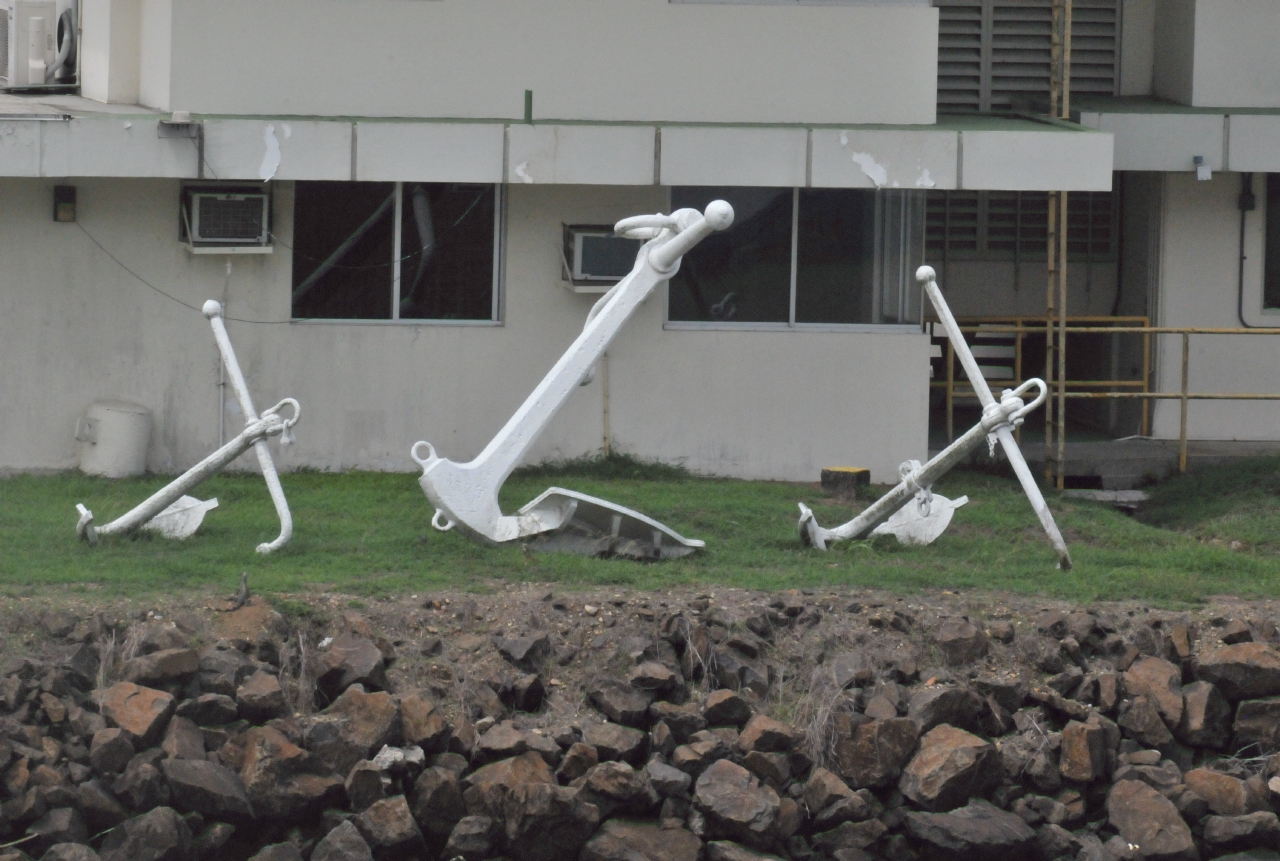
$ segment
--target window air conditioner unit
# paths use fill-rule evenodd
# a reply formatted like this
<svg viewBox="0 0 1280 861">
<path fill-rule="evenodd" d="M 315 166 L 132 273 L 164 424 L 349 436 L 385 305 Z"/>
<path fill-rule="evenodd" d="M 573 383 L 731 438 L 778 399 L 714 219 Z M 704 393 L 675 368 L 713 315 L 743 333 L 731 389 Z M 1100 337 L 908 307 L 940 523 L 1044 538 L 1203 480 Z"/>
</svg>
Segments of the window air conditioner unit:
<svg viewBox="0 0 1280 861">
<path fill-rule="evenodd" d="M 637 253 L 642 243 L 638 240 L 616 236 L 611 226 L 591 225 L 571 225 L 565 227 L 564 255 L 567 278 L 573 286 L 574 292 L 603 292 L 630 273 L 635 264 Z"/>
<path fill-rule="evenodd" d="M 76 87 L 78 14 L 76 0 L 0 0 L 0 88 L 21 91 L 44 90 L 65 90 Z"/>
<path fill-rule="evenodd" d="M 188 188 L 183 212 L 187 248 L 194 253 L 270 253 L 269 210 L 269 194 L 262 192 L 249 192 L 205 191 Z"/>
</svg>

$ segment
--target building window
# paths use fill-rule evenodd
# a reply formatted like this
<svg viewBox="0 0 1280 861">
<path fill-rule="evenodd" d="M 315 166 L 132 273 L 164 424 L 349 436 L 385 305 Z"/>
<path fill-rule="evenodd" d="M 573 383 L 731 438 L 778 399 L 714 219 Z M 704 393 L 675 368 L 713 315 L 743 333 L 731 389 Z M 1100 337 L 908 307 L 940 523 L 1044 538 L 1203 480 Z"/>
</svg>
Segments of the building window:
<svg viewBox="0 0 1280 861">
<path fill-rule="evenodd" d="M 916 191 L 726 187 L 680 187 L 672 190 L 672 208 L 703 208 L 712 200 L 722 198 L 734 205 L 735 223 L 729 230 L 710 236 L 684 257 L 679 272 L 670 280 L 668 318 L 671 323 L 781 327 L 842 324 L 905 324 L 919 321 L 919 294 L 913 275 L 923 256 L 924 194 Z"/>
<path fill-rule="evenodd" d="M 1048 198 L 1045 192 L 939 191 L 928 193 L 926 247 L 931 259 L 1046 260 L 1048 216 Z M 1109 192 L 1073 192 L 1068 195 L 1068 260 L 1083 262 L 1114 260 L 1118 238 L 1114 196 Z"/>
<path fill-rule="evenodd" d="M 1052 27 L 1052 0 L 933 0 L 939 11 L 938 108 L 941 113 L 1020 111 L 1048 113 Z M 1071 87 L 1072 95 L 1117 95 L 1118 13 L 1116 0 L 1073 0 Z"/>
<path fill-rule="evenodd" d="M 489 185 L 446 183 L 299 182 L 295 185 L 293 252 L 293 317 L 314 319 L 490 321 L 498 319 L 498 284 L 501 217 L 499 188 Z"/>
<path fill-rule="evenodd" d="M 1280 173 L 1266 174 L 1265 202 L 1264 277 L 1264 307 L 1271 309 L 1280 309 Z"/>
</svg>

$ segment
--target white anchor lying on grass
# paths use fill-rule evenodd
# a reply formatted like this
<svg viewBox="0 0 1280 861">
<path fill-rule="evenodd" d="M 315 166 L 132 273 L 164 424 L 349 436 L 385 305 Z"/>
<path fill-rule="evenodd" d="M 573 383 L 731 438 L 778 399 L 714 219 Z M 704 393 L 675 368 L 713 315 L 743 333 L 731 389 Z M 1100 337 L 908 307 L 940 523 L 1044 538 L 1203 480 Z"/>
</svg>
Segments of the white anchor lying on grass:
<svg viewBox="0 0 1280 861">
<path fill-rule="evenodd" d="M 634 511 L 591 496 L 559 488 L 551 488 L 513 515 L 502 515 L 497 492 L 528 449 L 577 386 L 589 380 L 600 357 L 627 320 L 658 284 L 674 275 L 684 254 L 712 232 L 726 229 L 733 221 L 733 208 L 725 201 L 712 201 L 703 214 L 692 209 L 625 219 L 614 227 L 618 235 L 649 241 L 640 248 L 633 271 L 601 297 L 588 315 L 583 331 L 477 458 L 462 464 L 438 457 L 432 445 L 421 440 L 412 447 L 411 456 L 424 470 L 419 483 L 436 510 L 431 525 L 444 532 L 457 527 L 464 533 L 487 542 L 500 543 L 567 528 L 572 522 L 589 534 L 599 534 L 616 550 L 625 545 L 627 554 L 663 559 L 683 556 L 705 546 L 702 541 L 686 539 L 661 524 Z"/>
<path fill-rule="evenodd" d="M 167 537 L 184 539 L 196 531 L 207 511 L 217 506 L 217 500 L 202 501 L 185 494 L 249 449 L 254 448 L 281 524 L 280 534 L 274 541 L 258 545 L 257 552 L 265 554 L 284 546 L 292 536 L 292 518 L 267 442 L 268 437 L 282 435 L 281 444 L 290 445 L 293 441 L 291 430 L 298 420 L 301 408 L 296 400 L 288 397 L 258 416 L 223 323 L 221 303 L 211 300 L 203 304 L 203 313 L 209 319 L 224 364 L 247 423 L 241 433 L 126 514 L 103 526 L 93 526 L 93 513 L 82 504 L 76 506 L 81 516 L 77 525 L 77 535 L 96 546 L 99 536 L 131 532 L 139 528 L 155 529 Z M 292 415 L 286 419 L 278 413 L 287 405 L 292 407 Z"/>
<path fill-rule="evenodd" d="M 981 421 L 923 466 L 912 460 L 900 466 L 901 482 L 848 523 L 831 530 L 818 525 L 811 509 L 800 503 L 799 531 L 803 543 L 825 550 L 828 543 L 858 538 L 878 531 L 897 535 L 904 543 L 927 544 L 939 537 L 951 520 L 953 510 L 968 499 L 952 501 L 932 494 L 929 487 L 986 439 L 994 452 L 994 442 L 999 441 L 1057 554 L 1059 569 L 1069 570 L 1072 566 L 1068 549 L 1011 432 L 1047 398 L 1047 386 L 1041 379 L 1031 378 L 1013 390 L 1004 390 L 999 401 L 994 398 L 937 284 L 935 270 L 923 265 L 916 273 L 940 319 L 984 410 Z M 1030 404 L 1025 404 L 1020 396 L 1035 386 L 1040 392 Z M 904 508 L 905 503 L 914 496 L 918 504 L 915 511 Z"/>
</svg>

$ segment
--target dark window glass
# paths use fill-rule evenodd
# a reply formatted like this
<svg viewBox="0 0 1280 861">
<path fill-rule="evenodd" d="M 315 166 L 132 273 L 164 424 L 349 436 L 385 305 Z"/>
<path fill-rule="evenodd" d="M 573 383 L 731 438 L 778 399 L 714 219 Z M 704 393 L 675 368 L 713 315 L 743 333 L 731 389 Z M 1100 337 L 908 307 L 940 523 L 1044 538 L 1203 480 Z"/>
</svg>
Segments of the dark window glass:
<svg viewBox="0 0 1280 861">
<path fill-rule="evenodd" d="M 1265 268 L 1264 281 L 1264 308 L 1280 308 L 1280 174 L 1266 174 L 1266 214 L 1264 264 Z"/>
<path fill-rule="evenodd" d="M 864 323 L 873 321 L 874 273 L 875 192 L 867 190 L 800 190 L 796 284 L 796 323 Z"/>
<path fill-rule="evenodd" d="M 293 245 L 293 316 L 297 318 L 390 319 L 391 315 L 395 183 L 370 183 L 327 181 L 296 182 L 295 191 Z"/>
<path fill-rule="evenodd" d="M 401 318 L 488 320 L 493 318 L 495 213 L 497 204 L 495 187 L 491 185 L 440 183 L 404 183 L 401 231 Z"/>
<path fill-rule="evenodd" d="M 732 228 L 710 235 L 684 257 L 678 273 L 669 282 L 669 319 L 673 321 L 705 321 L 747 323 L 788 323 L 790 315 L 790 268 L 793 189 L 788 188 L 684 187 L 672 189 L 672 209 L 693 208 L 702 211 L 711 200 L 724 199 L 734 207 L 735 219 Z"/>
</svg>

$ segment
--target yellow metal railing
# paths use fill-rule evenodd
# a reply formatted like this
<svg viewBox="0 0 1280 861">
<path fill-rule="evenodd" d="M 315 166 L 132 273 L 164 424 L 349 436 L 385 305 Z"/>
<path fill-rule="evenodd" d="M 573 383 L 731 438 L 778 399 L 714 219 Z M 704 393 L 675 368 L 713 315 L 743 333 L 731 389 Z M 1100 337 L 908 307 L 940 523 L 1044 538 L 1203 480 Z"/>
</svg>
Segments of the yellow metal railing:
<svg viewBox="0 0 1280 861">
<path fill-rule="evenodd" d="M 1180 402 L 1179 471 L 1186 472 L 1188 449 L 1187 423 L 1189 400 L 1231 400 L 1280 401 L 1280 393 L 1234 392 L 1189 392 L 1189 345 L 1191 335 L 1248 336 L 1280 336 L 1280 328 L 1153 327 L 1147 317 L 1067 317 L 1067 327 L 1057 329 L 1068 334 L 1140 335 L 1143 341 L 1142 377 L 1138 380 L 1087 380 L 1049 381 L 1051 396 L 1062 398 L 1092 399 L 1142 399 L 1142 435 L 1149 435 L 1150 416 L 1149 405 L 1152 400 L 1176 400 Z M 1046 335 L 1045 318 L 1025 317 L 963 318 L 961 331 L 1015 335 L 1015 383 L 1022 383 L 1022 343 L 1027 334 Z M 1181 344 L 1181 370 L 1179 391 L 1154 392 L 1150 390 L 1152 339 L 1162 335 L 1179 335 Z M 954 351 L 948 343 L 945 359 L 946 380 L 931 383 L 932 388 L 945 387 L 947 394 L 947 430 L 949 438 L 954 438 L 953 408 L 956 398 L 974 397 L 967 381 L 955 379 Z M 1065 433 L 1061 433 L 1056 460 L 1061 466 L 1064 457 Z M 1059 489 L 1064 485 L 1065 472 L 1058 468 L 1056 478 Z M 1090 391 L 1100 387 L 1109 391 Z M 1047 458 L 1046 471 L 1051 469 Z"/>
</svg>

